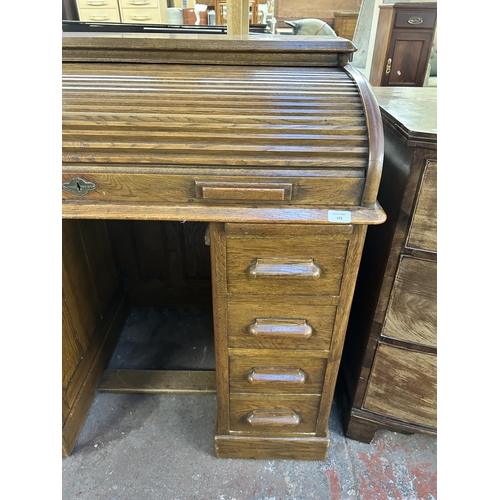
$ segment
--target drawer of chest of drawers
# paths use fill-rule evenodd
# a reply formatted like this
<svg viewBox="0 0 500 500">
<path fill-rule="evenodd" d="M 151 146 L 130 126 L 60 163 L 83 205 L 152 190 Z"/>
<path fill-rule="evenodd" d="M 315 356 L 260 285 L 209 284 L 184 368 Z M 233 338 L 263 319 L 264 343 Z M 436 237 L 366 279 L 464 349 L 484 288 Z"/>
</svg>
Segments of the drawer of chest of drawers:
<svg viewBox="0 0 500 500">
<path fill-rule="evenodd" d="M 120 22 L 120 17 L 118 9 L 106 8 L 108 9 L 80 9 L 79 12 L 80 21 L 110 22 Z"/>
<path fill-rule="evenodd" d="M 248 433 L 281 435 L 294 434 L 298 432 L 309 433 L 315 432 L 320 400 L 320 396 L 296 395 L 260 395 L 234 394 L 230 397 L 230 430 Z"/>
<path fill-rule="evenodd" d="M 118 9 L 118 0 L 77 0 L 78 7 L 80 10 L 83 9 L 95 10 L 98 9 Z"/>
<path fill-rule="evenodd" d="M 122 9 L 122 22 L 127 23 L 138 23 L 157 24 L 161 23 L 160 11 L 156 8 L 143 8 L 137 7 L 135 8 L 130 8 Z"/>
<path fill-rule="evenodd" d="M 436 11 L 429 9 L 428 11 L 420 10 L 411 10 L 405 9 L 401 11 L 397 11 L 394 24 L 395 28 L 429 29 L 434 27 L 437 17 Z"/>
<path fill-rule="evenodd" d="M 158 8 L 159 4 L 158 0 L 120 0 L 120 4 L 123 9 L 141 9 L 154 8 L 152 9 Z"/>
<path fill-rule="evenodd" d="M 353 226 L 282 226 L 278 229 L 275 225 L 260 225 L 226 224 L 227 244 L 227 292 L 241 294 L 239 293 L 267 295 L 339 295 L 349 238 Z"/>
<path fill-rule="evenodd" d="M 256 350 L 254 355 L 229 355 L 229 373 L 230 393 L 272 393 L 321 394 L 327 361 L 326 357 L 310 357 L 309 353 L 276 350 L 272 353 L 260 354 Z"/>
<path fill-rule="evenodd" d="M 240 348 L 328 350 L 330 346 L 337 307 L 338 298 L 327 296 L 289 296 L 284 299 L 279 296 L 259 296 L 252 299 L 245 295 L 231 295 L 228 299 L 228 346 L 234 348 Z"/>
<path fill-rule="evenodd" d="M 434 160 L 428 160 L 425 166 L 412 217 L 409 228 L 406 246 L 410 248 L 420 249 L 435 252 L 437 252 L 437 162 Z"/>
<path fill-rule="evenodd" d="M 62 178 L 63 186 L 63 200 L 85 200 L 118 202 L 123 201 L 176 203 L 181 202 L 188 202 L 204 204 L 216 203 L 245 204 L 249 202 L 288 206 L 297 204 L 304 205 L 324 205 L 326 199 L 332 200 L 335 204 L 348 206 L 360 204 L 364 182 L 364 178 L 353 177 L 339 178 L 311 177 L 276 177 L 259 175 L 243 176 L 220 175 L 220 172 L 211 174 L 205 170 L 203 174 L 180 175 L 172 172 L 156 173 L 100 173 L 81 171 L 71 173 L 71 166 L 66 168 Z M 77 182 L 91 187 L 83 192 L 70 187 Z"/>
</svg>

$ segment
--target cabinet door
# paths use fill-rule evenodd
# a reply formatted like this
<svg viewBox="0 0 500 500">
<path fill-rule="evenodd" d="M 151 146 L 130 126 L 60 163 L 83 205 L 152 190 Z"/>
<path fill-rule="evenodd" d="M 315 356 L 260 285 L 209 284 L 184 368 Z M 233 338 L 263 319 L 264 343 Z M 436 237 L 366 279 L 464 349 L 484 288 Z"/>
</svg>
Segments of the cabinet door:
<svg viewBox="0 0 500 500">
<path fill-rule="evenodd" d="M 392 38 L 389 47 L 384 76 L 382 80 L 382 86 L 422 86 L 424 81 L 428 62 L 430 56 L 433 34 L 431 31 L 420 31 L 394 30 Z"/>
</svg>

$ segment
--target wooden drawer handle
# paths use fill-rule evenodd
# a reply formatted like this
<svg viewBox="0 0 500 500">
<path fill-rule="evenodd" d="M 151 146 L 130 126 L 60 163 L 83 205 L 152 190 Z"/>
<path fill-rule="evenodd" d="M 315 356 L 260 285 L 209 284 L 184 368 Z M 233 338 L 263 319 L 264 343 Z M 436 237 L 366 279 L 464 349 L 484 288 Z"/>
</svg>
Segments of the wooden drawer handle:
<svg viewBox="0 0 500 500">
<path fill-rule="evenodd" d="M 267 383 L 304 384 L 306 379 L 306 375 L 300 368 L 270 367 L 253 367 L 247 374 L 247 380 L 251 383 Z"/>
<path fill-rule="evenodd" d="M 253 426 L 273 426 L 277 427 L 286 426 L 297 426 L 300 422 L 300 416 L 296 414 L 293 410 L 255 410 L 247 415 L 246 419 L 249 424 Z"/>
<path fill-rule="evenodd" d="M 293 183 L 261 183 L 257 182 L 251 183 L 221 182 L 199 181 L 195 181 L 196 198 L 207 200 L 222 200 L 235 201 L 239 200 L 248 201 L 291 201 Z"/>
<path fill-rule="evenodd" d="M 312 335 L 313 329 L 304 319 L 291 319 L 269 318 L 256 318 L 254 322 L 247 327 L 249 334 L 261 337 L 278 337 L 282 338 L 286 337 L 297 338 L 308 338 Z"/>
<path fill-rule="evenodd" d="M 247 270 L 250 277 L 256 278 L 259 277 L 279 277 L 302 278 L 319 278 L 321 271 L 320 267 L 315 263 L 313 259 L 275 259 L 257 258 Z"/>
</svg>

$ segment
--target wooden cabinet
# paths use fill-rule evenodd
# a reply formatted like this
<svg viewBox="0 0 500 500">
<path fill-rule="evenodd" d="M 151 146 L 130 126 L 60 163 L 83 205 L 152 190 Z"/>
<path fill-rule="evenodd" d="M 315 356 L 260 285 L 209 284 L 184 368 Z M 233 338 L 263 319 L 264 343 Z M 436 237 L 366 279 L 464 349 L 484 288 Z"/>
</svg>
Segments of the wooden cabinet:
<svg viewBox="0 0 500 500">
<path fill-rule="evenodd" d="M 359 13 L 354 11 L 334 11 L 334 15 L 333 28 L 337 35 L 346 39 L 353 40 L 356 28 Z"/>
<path fill-rule="evenodd" d="M 437 160 L 436 88 L 374 88 L 381 108 L 385 134 L 385 158 L 379 197 L 387 212 L 387 223 L 381 226 L 369 228 L 360 268 L 341 367 L 339 390 L 344 425 L 348 437 L 369 442 L 378 428 L 385 428 L 405 432 L 436 433 L 437 295 Z"/>
<path fill-rule="evenodd" d="M 358 12 L 361 4 L 361 0 L 312 0 L 306 2 L 302 0 L 275 0 L 275 14 L 278 27 L 289 27 L 283 22 L 310 18 L 315 18 L 326 22 L 333 27 L 335 15 L 334 14 L 335 11 L 343 11 Z"/>
<path fill-rule="evenodd" d="M 435 33 L 437 17 L 437 3 L 433 2 L 423 3 L 400 3 L 380 5 L 380 10 L 377 29 L 370 75 L 370 83 L 375 86 L 423 86 L 431 53 L 432 45 Z"/>
<path fill-rule="evenodd" d="M 355 48 L 349 40 L 318 37 L 182 36 L 89 34 L 63 33 L 63 152 L 62 197 L 65 226 L 72 229 L 85 219 L 86 229 L 95 224 L 110 237 L 95 239 L 103 248 L 88 246 L 85 238 L 63 234 L 64 253 L 74 254 L 75 241 L 91 250 L 89 258 L 80 252 L 68 265 L 68 273 L 78 275 L 83 297 L 79 304 L 92 303 L 90 332 L 104 320 L 120 325 L 122 314 L 101 304 L 94 295 L 108 297 L 118 279 L 117 296 L 155 307 L 176 305 L 200 292 L 204 302 L 211 297 L 215 346 L 215 381 L 217 396 L 217 427 L 214 447 L 217 457 L 324 459 L 329 445 L 328 422 L 351 302 L 367 226 L 385 222 L 385 214 L 377 202 L 383 155 L 382 119 L 369 84 L 348 62 Z M 106 377 L 107 390 L 144 392 L 147 388 L 127 385 L 132 375 L 121 369 L 114 387 L 112 375 Z M 80 354 L 70 348 L 77 339 L 74 329 L 67 334 L 66 384 Z M 157 392 L 177 392 L 172 373 L 162 388 L 143 372 L 135 376 Z M 105 358 L 103 353 L 85 386 L 77 386 L 88 402 Z M 187 253 L 196 260 L 195 271 L 181 280 L 184 261 L 178 253 Z M 65 443 L 65 453 L 70 453 L 83 412 Z M 181 376 L 201 385 L 198 373 Z M 209 242 L 210 256 L 195 249 Z M 100 352 L 107 352 L 110 344 L 98 341 Z M 74 310 L 68 310 L 63 319 L 73 321 Z M 105 283 L 93 283 L 87 281 L 94 275 Z M 80 269 L 95 264 L 98 270 Z"/>
</svg>

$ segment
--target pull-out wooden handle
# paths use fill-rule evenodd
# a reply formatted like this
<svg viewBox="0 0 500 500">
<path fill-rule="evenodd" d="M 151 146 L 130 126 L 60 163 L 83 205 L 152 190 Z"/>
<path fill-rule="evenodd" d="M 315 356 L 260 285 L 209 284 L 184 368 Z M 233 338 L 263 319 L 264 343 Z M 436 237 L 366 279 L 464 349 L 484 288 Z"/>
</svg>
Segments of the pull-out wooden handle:
<svg viewBox="0 0 500 500">
<path fill-rule="evenodd" d="M 273 367 L 253 367 L 247 374 L 247 380 L 251 383 L 267 383 L 304 384 L 307 375 L 299 368 Z"/>
<path fill-rule="evenodd" d="M 305 319 L 293 319 L 271 318 L 256 318 L 254 322 L 247 327 L 249 333 L 258 337 L 301 338 L 308 338 L 312 335 L 313 329 L 307 322 Z"/>
<path fill-rule="evenodd" d="M 286 426 L 294 426 L 300 424 L 300 416 L 296 414 L 293 410 L 254 410 L 247 415 L 246 419 L 249 424 L 253 426 L 273 426 L 277 427 Z"/>
<path fill-rule="evenodd" d="M 196 196 L 198 199 L 211 200 L 225 200 L 270 201 L 290 201 L 292 198 L 292 191 L 293 183 L 269 183 L 255 182 L 241 183 L 235 182 L 199 181 L 195 181 Z"/>
<path fill-rule="evenodd" d="M 315 263 L 313 259 L 277 259 L 257 258 L 247 270 L 250 277 L 256 278 L 259 277 L 279 277 L 302 278 L 318 278 L 321 274 L 321 268 Z"/>
</svg>

